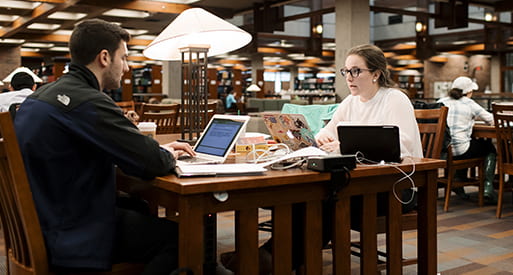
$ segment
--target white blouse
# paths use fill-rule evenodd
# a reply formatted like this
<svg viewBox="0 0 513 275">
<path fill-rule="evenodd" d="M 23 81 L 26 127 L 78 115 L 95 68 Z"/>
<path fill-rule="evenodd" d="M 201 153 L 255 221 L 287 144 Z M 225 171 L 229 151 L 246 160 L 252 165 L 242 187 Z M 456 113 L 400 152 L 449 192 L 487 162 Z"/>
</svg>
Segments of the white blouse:
<svg viewBox="0 0 513 275">
<path fill-rule="evenodd" d="M 409 156 L 416 157 L 423 157 L 423 154 L 419 130 L 414 113 L 413 107 L 408 97 L 404 93 L 397 89 L 393 88 L 385 88 L 381 87 L 374 97 L 366 102 L 362 102 L 359 96 L 355 96 L 349 95 L 340 103 L 331 120 L 317 135 L 329 135 L 338 141 L 337 132 L 337 124 L 340 122 L 358 124 L 396 125 L 399 129 L 400 135 L 401 158 Z"/>
</svg>

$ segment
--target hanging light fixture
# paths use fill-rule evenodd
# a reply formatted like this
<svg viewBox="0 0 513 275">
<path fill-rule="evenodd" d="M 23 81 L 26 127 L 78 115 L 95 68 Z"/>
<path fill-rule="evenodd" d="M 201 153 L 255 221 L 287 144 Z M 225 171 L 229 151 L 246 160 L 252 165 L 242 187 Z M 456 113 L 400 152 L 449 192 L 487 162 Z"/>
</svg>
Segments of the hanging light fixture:
<svg viewBox="0 0 513 275">
<path fill-rule="evenodd" d="M 208 57 L 229 52 L 240 48 L 248 44 L 252 39 L 251 34 L 224 20 L 200 8 L 192 8 L 184 11 L 154 39 L 143 52 L 146 57 L 158 60 L 181 60 L 182 66 L 182 85 L 180 121 L 182 140 L 192 141 L 197 138 L 203 130 L 201 126 L 206 124 L 208 117 L 207 67 Z M 189 138 L 184 139 L 187 133 Z"/>
</svg>

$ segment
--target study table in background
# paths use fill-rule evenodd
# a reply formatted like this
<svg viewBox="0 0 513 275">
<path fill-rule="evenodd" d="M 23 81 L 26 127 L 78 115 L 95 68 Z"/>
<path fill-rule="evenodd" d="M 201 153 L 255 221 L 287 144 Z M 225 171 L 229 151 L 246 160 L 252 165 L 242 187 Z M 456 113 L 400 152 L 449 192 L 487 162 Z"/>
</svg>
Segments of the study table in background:
<svg viewBox="0 0 513 275">
<path fill-rule="evenodd" d="M 235 245 L 239 255 L 239 274 L 250 275 L 258 275 L 258 212 L 260 207 L 273 207 L 273 275 L 291 274 L 292 221 L 291 211 L 293 203 L 305 203 L 305 274 L 322 274 L 322 200 L 327 197 L 327 183 L 331 179 L 331 174 L 296 168 L 282 171 L 271 170 L 260 176 L 209 177 L 179 178 L 172 174 L 149 181 L 134 178 L 118 172 L 118 188 L 123 191 L 138 195 L 147 200 L 154 210 L 158 206 L 165 208 L 167 214 L 171 219 L 178 212 L 179 232 L 179 266 L 191 268 L 195 274 L 206 274 L 204 267 L 205 236 L 204 231 L 205 217 L 214 213 L 229 211 L 235 211 Z M 351 182 L 339 192 L 335 210 L 334 234 L 332 243 L 333 255 L 333 274 L 350 274 L 350 197 L 354 195 L 363 195 L 364 213 L 361 238 L 363 245 L 361 268 L 361 274 L 376 274 L 377 250 L 376 217 L 376 196 L 377 192 L 389 192 L 399 178 L 404 177 L 394 167 L 389 166 L 359 167 L 351 172 Z M 436 186 L 437 170 L 445 165 L 445 161 L 430 159 L 407 160 L 398 166 L 406 172 L 412 171 L 412 163 L 415 163 L 415 173 L 412 177 L 418 189 L 418 274 L 437 274 Z M 401 260 L 402 256 L 401 205 L 396 199 L 389 199 L 389 216 L 387 237 L 390 241 L 386 251 L 393 257 L 389 261 L 387 274 L 402 274 Z M 220 201 L 213 196 L 217 192 L 226 192 L 228 196 L 227 201 Z M 403 181 L 395 188 L 409 188 L 409 182 Z M 161 144 L 170 140 L 165 138 L 160 140 Z"/>
</svg>

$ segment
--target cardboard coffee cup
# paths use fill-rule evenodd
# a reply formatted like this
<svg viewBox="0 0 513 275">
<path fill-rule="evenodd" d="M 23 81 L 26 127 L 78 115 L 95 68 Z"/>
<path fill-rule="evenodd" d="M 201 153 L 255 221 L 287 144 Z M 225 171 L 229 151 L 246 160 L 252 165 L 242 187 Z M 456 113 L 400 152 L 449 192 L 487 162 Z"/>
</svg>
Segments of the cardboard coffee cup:
<svg viewBox="0 0 513 275">
<path fill-rule="evenodd" d="M 137 126 L 142 134 L 154 138 L 156 134 L 157 125 L 153 122 L 139 122 Z"/>
</svg>

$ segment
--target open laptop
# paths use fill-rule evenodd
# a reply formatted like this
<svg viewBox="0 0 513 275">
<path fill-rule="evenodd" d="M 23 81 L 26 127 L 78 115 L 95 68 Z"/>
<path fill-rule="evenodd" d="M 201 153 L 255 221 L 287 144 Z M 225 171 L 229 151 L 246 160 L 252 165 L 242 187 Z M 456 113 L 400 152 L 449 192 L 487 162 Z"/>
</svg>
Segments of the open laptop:
<svg viewBox="0 0 513 275">
<path fill-rule="evenodd" d="M 387 125 L 339 125 L 337 127 L 338 136 L 340 143 L 340 153 L 343 154 L 353 155 L 359 152 L 358 158 L 363 157 L 363 162 L 368 163 L 391 162 L 396 163 L 401 162 L 400 151 L 399 129 L 397 126 Z"/>
<path fill-rule="evenodd" d="M 193 148 L 197 156 L 193 157 L 180 157 L 177 162 L 178 165 L 197 164 L 223 163 L 226 159 L 238 139 L 245 130 L 250 116 L 226 115 L 220 115 L 216 114 L 211 119 L 203 132 L 195 144 Z"/>
<path fill-rule="evenodd" d="M 274 140 L 279 143 L 284 143 L 292 150 L 296 150 L 312 146 L 317 146 L 315 140 L 313 133 L 309 127 L 305 117 L 301 114 L 272 114 L 270 113 L 262 115 L 265 124 Z"/>
</svg>

